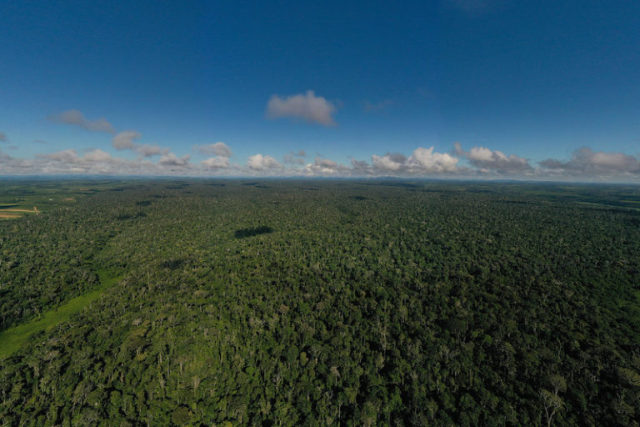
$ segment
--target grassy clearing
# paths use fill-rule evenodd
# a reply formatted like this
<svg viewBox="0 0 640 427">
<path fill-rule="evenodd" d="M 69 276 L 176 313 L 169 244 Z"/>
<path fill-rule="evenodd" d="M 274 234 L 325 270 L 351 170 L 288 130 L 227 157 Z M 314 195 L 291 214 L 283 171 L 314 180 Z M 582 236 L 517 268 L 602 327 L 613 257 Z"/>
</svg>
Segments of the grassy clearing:
<svg viewBox="0 0 640 427">
<path fill-rule="evenodd" d="M 67 320 L 74 314 L 79 312 L 102 295 L 104 291 L 120 280 L 120 277 L 110 277 L 104 272 L 100 272 L 101 286 L 88 293 L 74 298 L 64 304 L 56 308 L 43 313 L 40 317 L 1 332 L 0 333 L 0 359 L 4 359 L 18 350 L 29 340 L 32 335 L 44 331 L 50 331 L 57 325 Z"/>
<path fill-rule="evenodd" d="M 32 210 L 28 209 L 12 208 L 14 207 L 8 208 L 7 207 L 1 208 L 0 206 L 0 219 L 11 219 L 20 218 L 24 213 L 33 214 L 40 214 L 40 211 L 35 206 Z"/>
</svg>

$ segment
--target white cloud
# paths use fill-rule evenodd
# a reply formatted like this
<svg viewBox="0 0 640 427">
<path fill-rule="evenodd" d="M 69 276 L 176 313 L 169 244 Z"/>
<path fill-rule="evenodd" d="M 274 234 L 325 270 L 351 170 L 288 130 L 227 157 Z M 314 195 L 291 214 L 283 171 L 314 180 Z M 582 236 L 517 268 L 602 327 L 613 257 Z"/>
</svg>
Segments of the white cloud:
<svg viewBox="0 0 640 427">
<path fill-rule="evenodd" d="M 484 147 L 473 147 L 468 154 L 468 158 L 473 161 L 484 162 L 490 162 L 496 159 L 503 159 L 507 157 L 501 152 L 499 151 L 494 152 Z"/>
<path fill-rule="evenodd" d="M 639 168 L 638 161 L 635 157 L 619 153 L 595 152 L 588 150 L 586 156 L 594 167 L 599 169 L 623 171 L 628 172 L 638 172 Z"/>
<path fill-rule="evenodd" d="M 8 141 L 8 137 L 7 136 L 4 132 L 0 132 L 0 142 L 6 142 Z"/>
<path fill-rule="evenodd" d="M 112 138 L 112 146 L 118 150 L 131 150 L 143 157 L 150 157 L 158 155 L 167 155 L 171 151 L 167 148 L 164 148 L 154 144 L 138 144 L 134 141 L 138 140 L 142 137 L 141 133 L 134 130 L 129 130 L 120 132 Z"/>
<path fill-rule="evenodd" d="M 384 171 L 397 171 L 402 169 L 406 167 L 407 158 L 403 155 L 398 153 L 388 153 L 383 156 L 372 155 L 372 161 L 373 167 L 379 170 Z"/>
<path fill-rule="evenodd" d="M 353 173 L 351 169 L 332 160 L 324 158 L 316 158 L 313 163 L 309 163 L 304 167 L 303 172 L 305 175 L 312 176 L 349 176 Z"/>
<path fill-rule="evenodd" d="M 151 157 L 157 155 L 165 155 L 169 153 L 169 149 L 160 147 L 156 145 L 144 144 L 139 145 L 135 144 L 133 150 L 139 154 L 144 157 Z"/>
<path fill-rule="evenodd" d="M 198 151 L 204 154 L 219 156 L 228 158 L 232 156 L 232 152 L 230 148 L 223 142 L 218 142 L 206 145 L 198 146 L 196 147 Z"/>
<path fill-rule="evenodd" d="M 543 171 L 557 175 L 589 177 L 636 177 L 640 176 L 640 159 L 634 156 L 616 152 L 612 152 L 594 151 L 588 147 L 584 147 L 575 151 L 569 161 L 565 162 L 554 159 L 548 159 L 539 163 Z"/>
<path fill-rule="evenodd" d="M 365 176 L 373 174 L 373 170 L 371 166 L 365 161 L 358 160 L 352 159 L 351 162 L 351 166 L 352 174 L 356 176 Z"/>
<path fill-rule="evenodd" d="M 385 176 L 412 177 L 446 176 L 453 177 L 490 177 L 495 175 L 518 178 L 525 176 L 536 179 L 551 178 L 555 179 L 600 181 L 615 180 L 640 181 L 640 159 L 636 156 L 615 152 L 594 151 L 588 147 L 576 150 L 570 160 L 548 159 L 539 163 L 539 167 L 533 169 L 525 159 L 483 147 L 474 147 L 467 152 L 457 143 L 453 154 L 436 152 L 434 148 L 417 147 L 409 156 L 401 153 L 373 154 L 369 162 L 352 159 L 348 166 L 331 159 L 319 157 L 304 165 L 297 162 L 280 163 L 271 155 L 257 154 L 249 157 L 246 164 L 232 163 L 229 157 L 219 155 L 210 157 L 198 163 L 191 163 L 189 154 L 181 157 L 166 149 L 151 145 L 140 145 L 133 143 L 132 151 L 141 154 L 136 159 L 129 159 L 116 157 L 98 148 L 81 153 L 72 149 L 34 156 L 30 159 L 19 159 L 0 151 L 0 174 L 94 174 L 127 175 L 240 176 L 306 176 L 367 177 Z M 293 159 L 303 159 L 306 152 L 289 153 Z M 156 162 L 149 160 L 150 155 L 162 155 Z M 469 162 L 469 167 L 459 165 L 462 158 Z M 146 158 L 143 153 L 150 154 Z"/>
<path fill-rule="evenodd" d="M 189 165 L 190 155 L 186 155 L 182 157 L 177 157 L 174 153 L 170 152 L 161 157 L 158 162 L 158 164 L 163 166 L 172 167 L 184 168 Z"/>
<path fill-rule="evenodd" d="M 282 98 L 277 95 L 273 95 L 269 100 L 267 106 L 267 117 L 271 119 L 286 117 L 290 117 L 302 119 L 308 122 L 320 124 L 326 126 L 333 126 L 336 124 L 332 116 L 336 110 L 336 106 L 323 97 L 315 96 L 314 91 L 309 90 L 304 94 L 298 94 Z"/>
<path fill-rule="evenodd" d="M 117 161 L 120 160 L 113 157 L 108 153 L 99 149 L 94 149 L 87 152 L 82 156 L 78 155 L 77 151 L 73 149 L 69 149 L 39 156 L 39 157 L 61 163 L 61 164 L 74 165 L 83 164 L 88 167 L 92 164 L 97 163 L 101 163 Z"/>
<path fill-rule="evenodd" d="M 45 155 L 43 157 L 60 162 L 72 164 L 78 162 L 79 158 L 78 154 L 77 154 L 76 150 L 70 149 L 65 150 Z"/>
<path fill-rule="evenodd" d="M 126 130 L 128 131 L 123 131 L 114 136 L 112 141 L 113 147 L 119 150 L 133 149 L 135 145 L 134 141 L 139 139 L 142 136 L 139 132 L 131 130 Z"/>
<path fill-rule="evenodd" d="M 490 173 L 494 172 L 503 175 L 516 175 L 531 174 L 533 169 L 528 160 L 513 154 L 507 155 L 501 151 L 497 150 L 491 150 L 485 147 L 472 147 L 469 152 L 464 151 L 459 143 L 454 143 L 456 155 L 466 157 L 470 164 L 477 168 L 484 173 Z"/>
<path fill-rule="evenodd" d="M 175 157 L 172 153 L 164 162 L 155 163 L 141 158 L 130 160 L 114 157 L 102 150 L 96 149 L 88 151 L 83 155 L 79 155 L 76 150 L 71 149 L 37 156 L 35 160 L 28 165 L 29 169 L 16 172 L 21 173 L 68 174 L 98 174 L 121 175 L 155 175 L 171 173 L 179 174 L 188 170 L 188 159 Z M 187 170 L 179 166 L 186 164 Z"/>
<path fill-rule="evenodd" d="M 126 167 L 128 162 L 124 160 L 114 158 L 109 154 L 99 149 L 90 150 L 81 157 L 76 151 L 71 149 L 57 152 L 40 156 L 38 166 L 43 173 L 71 173 L 94 174 L 121 173 Z"/>
<path fill-rule="evenodd" d="M 105 118 L 101 118 L 94 120 L 89 120 L 85 118 L 82 112 L 73 109 L 48 117 L 53 121 L 66 124 L 78 126 L 87 130 L 99 132 L 116 133 L 113 127 Z"/>
<path fill-rule="evenodd" d="M 409 170 L 415 173 L 447 173 L 457 171 L 457 164 L 459 159 L 447 153 L 440 153 L 434 152 L 434 148 L 433 146 L 429 148 L 418 147 L 407 160 L 407 165 L 409 166 Z"/>
<path fill-rule="evenodd" d="M 218 156 L 216 157 L 212 157 L 205 160 L 201 162 L 204 167 L 208 169 L 226 169 L 230 167 L 230 162 L 228 157 L 222 156 Z"/>
<path fill-rule="evenodd" d="M 249 168 L 255 171 L 263 171 L 267 170 L 278 169 L 282 167 L 280 163 L 274 158 L 268 155 L 256 154 L 249 157 L 247 164 Z"/>
<path fill-rule="evenodd" d="M 180 175 L 201 175 L 206 174 L 205 170 L 198 167 L 190 167 L 188 156 L 179 158 L 170 152 L 161 162 L 154 163 L 143 158 L 131 160 L 114 157 L 102 150 L 96 149 L 88 151 L 82 156 L 76 150 L 70 149 L 47 154 L 39 155 L 29 160 L 17 159 L 0 152 L 0 173 L 24 175 L 29 174 L 88 174 L 129 175 L 163 175 L 167 174 Z"/>
<path fill-rule="evenodd" d="M 33 169 L 33 161 L 15 158 L 5 153 L 0 150 L 0 174 L 26 174 L 30 173 Z"/>
<path fill-rule="evenodd" d="M 443 153 L 435 152 L 434 147 L 426 148 L 418 146 L 408 158 L 404 155 L 400 153 L 388 153 L 382 156 L 378 155 L 372 155 L 371 165 L 363 161 L 352 160 L 352 171 L 354 175 L 385 176 L 416 176 L 449 175 L 464 173 L 466 171 L 458 166 L 459 159 L 447 153 Z"/>
<path fill-rule="evenodd" d="M 108 162 L 114 159 L 113 158 L 109 153 L 99 149 L 94 149 L 94 150 L 87 152 L 84 156 L 84 160 L 88 161 L 89 162 Z"/>
<path fill-rule="evenodd" d="M 133 130 L 127 130 L 116 133 L 114 128 L 106 119 L 102 118 L 93 121 L 87 120 L 81 112 L 77 110 L 68 110 L 59 114 L 48 117 L 54 121 L 67 124 L 79 126 L 87 130 L 105 132 L 115 134 L 112 139 L 112 146 L 118 150 L 131 150 L 143 157 L 150 157 L 158 155 L 168 155 L 169 149 L 150 144 L 137 144 L 135 141 L 139 140 L 142 136 L 140 132 Z M 37 140 L 33 142 L 45 143 L 43 141 Z"/>
<path fill-rule="evenodd" d="M 352 159 L 350 168 L 326 159 L 318 159 L 312 164 L 305 165 L 304 173 L 308 175 L 360 176 L 415 176 L 450 175 L 465 171 L 457 166 L 459 159 L 449 154 L 435 152 L 433 147 L 428 148 L 418 147 L 408 158 L 400 153 L 388 153 L 382 156 L 378 155 L 372 155 L 370 164 L 365 161 Z"/>
<path fill-rule="evenodd" d="M 233 155 L 231 150 L 223 141 L 196 147 L 202 154 L 213 154 L 214 156 L 206 159 L 200 163 L 205 169 L 212 170 L 226 169 L 230 168 L 231 164 L 229 158 Z"/>
</svg>

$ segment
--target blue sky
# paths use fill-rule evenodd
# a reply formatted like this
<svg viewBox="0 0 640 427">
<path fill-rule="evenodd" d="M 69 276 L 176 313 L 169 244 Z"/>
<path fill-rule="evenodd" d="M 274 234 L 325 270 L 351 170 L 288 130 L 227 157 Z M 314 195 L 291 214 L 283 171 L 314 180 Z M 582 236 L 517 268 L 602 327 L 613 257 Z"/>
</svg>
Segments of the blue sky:
<svg viewBox="0 0 640 427">
<path fill-rule="evenodd" d="M 250 175 L 421 176 L 640 181 L 640 2 L 562 1 L 444 0 L 429 2 L 187 2 L 43 1 L 0 2 L 0 174 L 98 173 L 204 175 Z"/>
</svg>

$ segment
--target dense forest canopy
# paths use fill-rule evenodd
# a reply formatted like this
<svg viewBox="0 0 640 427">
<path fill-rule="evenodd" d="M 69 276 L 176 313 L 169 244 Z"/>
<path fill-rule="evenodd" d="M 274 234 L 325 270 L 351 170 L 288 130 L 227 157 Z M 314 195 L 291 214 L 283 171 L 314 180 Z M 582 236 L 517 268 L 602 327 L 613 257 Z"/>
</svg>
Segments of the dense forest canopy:
<svg viewBox="0 0 640 427">
<path fill-rule="evenodd" d="M 409 181 L 243 180 L 79 180 L 71 181 L 6 181 L 0 185 L 0 205 L 37 207 L 39 211 L 0 221 L 0 421 L 5 425 L 319 425 L 638 425 L 640 414 L 640 190 L 639 186 Z M 63 320 L 33 331 L 22 344 L 9 348 L 9 339 L 60 307 L 87 305 Z M 93 292 L 95 299 L 77 299 Z"/>
</svg>

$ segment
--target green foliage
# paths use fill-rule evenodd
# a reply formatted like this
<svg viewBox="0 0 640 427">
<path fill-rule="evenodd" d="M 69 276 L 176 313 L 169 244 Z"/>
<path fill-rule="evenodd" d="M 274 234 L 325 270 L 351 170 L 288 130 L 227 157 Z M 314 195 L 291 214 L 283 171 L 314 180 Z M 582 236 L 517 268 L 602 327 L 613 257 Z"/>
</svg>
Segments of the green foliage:
<svg viewBox="0 0 640 427">
<path fill-rule="evenodd" d="M 0 332 L 0 361 L 16 351 L 28 341 L 32 335 L 42 332 L 50 332 L 57 325 L 70 319 L 72 315 L 83 309 L 102 295 L 105 290 L 116 282 L 117 278 L 108 278 L 104 277 L 102 286 L 82 296 L 76 297 L 57 307 L 41 314 L 38 318 Z"/>
<path fill-rule="evenodd" d="M 0 365 L 0 418 L 6 425 L 299 425 L 636 425 L 640 414 L 640 235 L 637 187 L 414 182 L 274 181 L 258 182 L 193 180 L 178 182 L 155 181 L 60 183 L 61 192 L 78 191 L 74 205 L 54 204 L 40 214 L 0 223 L 0 351 L 7 356 Z M 3 336 L 24 327 L 21 343 L 8 351 Z M 37 198 L 40 186 L 25 183 L 4 188 L 13 194 L 20 188 Z M 98 270 L 122 279 L 105 287 L 98 278 Z M 49 314 L 75 307 L 67 315 L 53 319 Z M 51 186 L 45 186 L 47 197 L 58 197 Z M 269 232 L 235 232 L 262 229 L 269 223 Z"/>
</svg>

